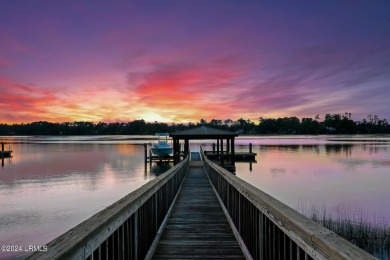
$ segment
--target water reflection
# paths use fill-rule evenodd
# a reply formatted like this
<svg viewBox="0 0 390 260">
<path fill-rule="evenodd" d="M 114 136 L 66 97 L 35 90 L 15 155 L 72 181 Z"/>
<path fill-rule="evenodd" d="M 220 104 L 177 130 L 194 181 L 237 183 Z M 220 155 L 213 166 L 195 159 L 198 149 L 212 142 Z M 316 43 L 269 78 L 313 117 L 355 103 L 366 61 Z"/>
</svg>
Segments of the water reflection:
<svg viewBox="0 0 390 260">
<path fill-rule="evenodd" d="M 174 163 L 172 162 L 152 162 L 151 164 L 147 164 L 150 166 L 146 166 L 150 168 L 150 173 L 155 176 L 158 176 L 163 173 L 167 171 L 173 167 L 174 165 Z"/>
<path fill-rule="evenodd" d="M 10 143 L 14 151 L 13 158 L 4 158 L 4 165 L 0 170 L 0 244 L 26 245 L 33 243 L 44 244 L 104 208 L 111 204 L 172 167 L 173 164 L 158 164 L 154 162 L 145 166 L 143 142 L 150 137 L 104 136 L 82 137 L 13 137 L 0 140 Z M 236 175 L 289 205 L 295 206 L 299 201 L 317 201 L 325 203 L 331 207 L 340 203 L 355 203 L 361 205 L 364 211 L 390 220 L 389 188 L 390 176 L 390 137 L 383 136 L 372 143 L 368 137 L 328 137 L 291 136 L 275 137 L 270 136 L 252 137 L 245 136 L 237 139 L 236 151 L 248 152 L 248 143 L 253 143 L 253 152 L 257 153 L 256 162 L 245 163 L 236 162 Z M 199 149 L 199 142 L 195 141 L 189 145 L 192 152 Z M 211 143 L 201 142 L 206 146 L 211 147 Z M 4 253 L 0 253 L 0 258 L 5 257 Z"/>
<path fill-rule="evenodd" d="M 389 145 L 377 144 L 370 144 L 368 145 L 366 144 L 362 145 L 362 146 L 364 150 L 370 153 L 380 153 L 385 152 L 385 153 L 389 151 Z"/>
<path fill-rule="evenodd" d="M 10 157 L 2 157 L 0 158 L 1 162 L 1 166 L 2 168 L 12 163 L 12 156 Z"/>
<path fill-rule="evenodd" d="M 388 199 L 390 195 L 390 191 L 387 186 L 390 181 L 390 156 L 389 152 L 390 143 L 385 144 L 371 143 L 363 143 L 353 142 L 349 143 L 299 144 L 278 145 L 260 144 L 253 146 L 254 152 L 257 152 L 257 164 L 253 164 L 253 169 L 251 170 L 241 164 L 237 164 L 236 175 L 287 204 L 294 206 L 300 201 L 309 199 L 320 203 L 324 203 L 331 207 L 339 203 L 358 204 L 372 217 L 382 217 L 390 222 L 390 203 Z"/>
<path fill-rule="evenodd" d="M 268 145 L 260 145 L 260 151 L 279 150 L 277 151 L 292 152 L 294 153 L 299 152 L 304 152 L 320 154 L 322 152 L 321 150 L 321 146 L 319 145 L 306 144 L 300 145 L 270 145 L 266 144 Z M 352 152 L 353 144 L 324 144 L 326 145 L 321 145 L 326 148 L 325 149 L 325 153 L 329 156 L 334 155 L 338 155 L 343 154 L 347 157 L 350 157 Z"/>
<path fill-rule="evenodd" d="M 328 156 L 335 155 L 337 156 L 343 154 L 346 156 L 344 157 L 351 157 L 353 145 L 351 144 L 326 144 L 325 147 L 326 153 Z"/>
<path fill-rule="evenodd" d="M 320 153 L 320 146 L 318 145 L 302 145 L 301 148 L 302 146 L 302 151 L 305 152 L 314 152 L 318 154 Z"/>
<path fill-rule="evenodd" d="M 41 143 L 18 143 L 13 145 L 15 153 L 13 157 L 7 165 L 8 158 L 3 161 L 5 165 L 0 171 L 0 233 L 0 244 L 28 245 L 33 243 L 44 244 L 136 189 L 155 177 L 157 175 L 150 172 L 144 173 L 143 152 L 143 145 L 123 144 L 113 144 Z M 0 252 L 0 258 L 18 255 Z"/>
</svg>

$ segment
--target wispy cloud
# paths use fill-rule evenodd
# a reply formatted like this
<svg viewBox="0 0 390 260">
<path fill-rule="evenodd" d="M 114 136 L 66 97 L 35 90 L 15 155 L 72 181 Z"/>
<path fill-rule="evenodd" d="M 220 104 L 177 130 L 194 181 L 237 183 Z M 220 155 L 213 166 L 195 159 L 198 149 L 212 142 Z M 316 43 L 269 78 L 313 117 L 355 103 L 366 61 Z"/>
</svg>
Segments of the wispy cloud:
<svg viewBox="0 0 390 260">
<path fill-rule="evenodd" d="M 324 2 L 320 4 L 306 1 L 304 5 L 267 1 L 248 3 L 230 1 L 207 3 L 200 1 L 170 1 L 162 3 L 131 3 L 124 1 L 85 3 L 62 2 L 54 4 L 49 1 L 22 4 L 12 1 L 2 5 L 0 12 L 0 73 L 1 107 L 13 108 L 13 112 L 0 115 L 2 121 L 19 122 L 38 120 L 60 121 L 64 120 L 119 121 L 138 119 L 181 122 L 217 118 L 249 118 L 255 120 L 260 116 L 314 116 L 318 114 L 351 112 L 359 118 L 368 114 L 377 114 L 382 117 L 390 117 L 386 104 L 390 94 L 390 38 L 388 31 L 390 25 L 385 19 L 389 4 L 361 3 L 357 4 Z"/>
</svg>

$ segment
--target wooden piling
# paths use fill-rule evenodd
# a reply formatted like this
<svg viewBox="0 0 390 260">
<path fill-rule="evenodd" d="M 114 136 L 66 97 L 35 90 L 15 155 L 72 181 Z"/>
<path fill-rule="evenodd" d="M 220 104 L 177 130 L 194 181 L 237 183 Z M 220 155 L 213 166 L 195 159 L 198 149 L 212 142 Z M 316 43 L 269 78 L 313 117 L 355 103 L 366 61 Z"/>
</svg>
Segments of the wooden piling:
<svg viewBox="0 0 390 260">
<path fill-rule="evenodd" d="M 145 143 L 143 144 L 144 148 L 144 159 L 146 165 L 147 163 L 147 144 Z"/>
</svg>

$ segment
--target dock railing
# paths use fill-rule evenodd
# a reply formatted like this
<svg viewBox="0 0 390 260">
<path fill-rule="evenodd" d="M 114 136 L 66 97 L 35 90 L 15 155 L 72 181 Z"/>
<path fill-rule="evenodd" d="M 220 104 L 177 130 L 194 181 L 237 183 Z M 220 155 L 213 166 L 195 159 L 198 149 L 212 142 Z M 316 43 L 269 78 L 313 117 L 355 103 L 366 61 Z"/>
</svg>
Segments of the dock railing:
<svg viewBox="0 0 390 260">
<path fill-rule="evenodd" d="M 351 259 L 375 259 L 374 257 L 331 231 L 327 229 L 253 186 L 237 177 L 223 168 L 204 158 L 206 171 L 215 189 L 219 196 L 219 199 L 240 244 L 248 258 L 259 259 Z"/>
<path fill-rule="evenodd" d="M 90 218 L 47 244 L 47 252 L 35 252 L 28 259 L 141 259 L 145 258 L 156 238 L 160 228 L 188 170 L 189 160 L 187 156 L 187 158 L 169 170 Z"/>
</svg>

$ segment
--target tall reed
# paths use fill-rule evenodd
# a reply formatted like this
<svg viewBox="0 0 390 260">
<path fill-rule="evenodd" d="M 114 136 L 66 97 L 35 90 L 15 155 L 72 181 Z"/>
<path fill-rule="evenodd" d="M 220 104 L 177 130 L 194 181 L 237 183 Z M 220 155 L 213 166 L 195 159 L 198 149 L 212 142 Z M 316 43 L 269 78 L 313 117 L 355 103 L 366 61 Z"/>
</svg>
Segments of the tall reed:
<svg viewBox="0 0 390 260">
<path fill-rule="evenodd" d="M 345 204 L 339 204 L 334 207 L 328 207 L 323 203 L 311 203 L 309 208 L 305 202 L 299 202 L 295 209 L 304 215 L 319 223 L 325 227 L 331 230 L 364 250 L 381 259 L 390 259 L 390 226 L 384 217 L 379 218 L 374 215 L 368 215 L 359 205 Z"/>
</svg>

